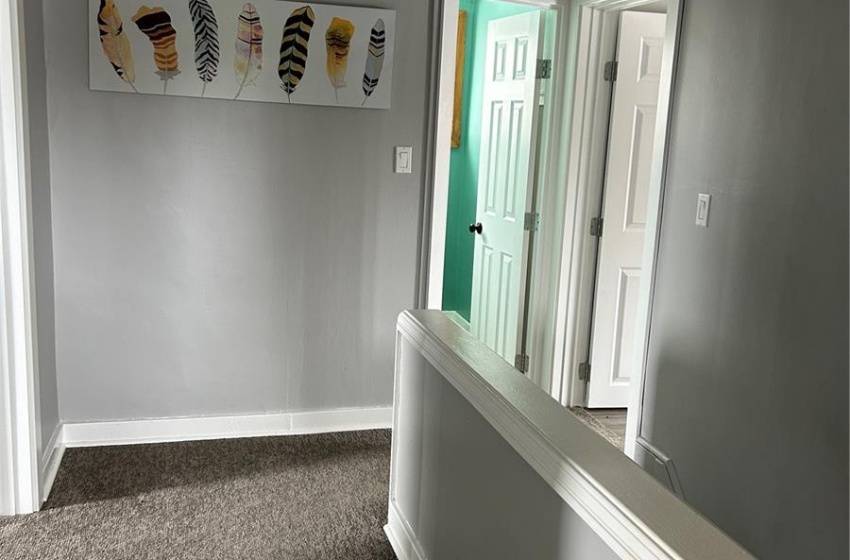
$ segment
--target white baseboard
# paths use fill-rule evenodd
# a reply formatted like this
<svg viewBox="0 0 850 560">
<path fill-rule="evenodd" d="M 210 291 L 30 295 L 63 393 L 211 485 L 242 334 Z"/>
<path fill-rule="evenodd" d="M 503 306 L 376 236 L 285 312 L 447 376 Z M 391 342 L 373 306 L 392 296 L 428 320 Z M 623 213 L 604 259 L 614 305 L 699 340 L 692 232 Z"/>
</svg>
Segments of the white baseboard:
<svg viewBox="0 0 850 560">
<path fill-rule="evenodd" d="M 395 503 L 391 500 L 389 504 L 388 513 L 388 523 L 384 526 L 384 530 L 396 555 L 399 560 L 427 560 L 427 557 L 419 542 L 406 519 Z"/>
<path fill-rule="evenodd" d="M 155 443 L 201 440 L 323 433 L 392 428 L 392 407 L 343 409 L 321 411 L 232 416 L 216 416 L 172 418 L 141 420 L 70 423 L 64 425 L 64 446 L 69 447 L 85 447 Z"/>
<path fill-rule="evenodd" d="M 55 429 L 48 443 L 43 452 L 41 463 L 40 482 L 40 501 L 39 506 L 43 504 L 48 498 L 57 474 L 65 450 L 64 439 L 64 426 L 60 422 Z"/>
</svg>

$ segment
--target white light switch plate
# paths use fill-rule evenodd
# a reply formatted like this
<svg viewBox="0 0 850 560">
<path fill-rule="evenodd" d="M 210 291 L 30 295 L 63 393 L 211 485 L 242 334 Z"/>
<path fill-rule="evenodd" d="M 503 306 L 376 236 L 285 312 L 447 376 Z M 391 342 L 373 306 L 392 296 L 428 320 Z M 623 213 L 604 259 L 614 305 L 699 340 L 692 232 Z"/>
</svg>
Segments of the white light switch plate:
<svg viewBox="0 0 850 560">
<path fill-rule="evenodd" d="M 707 194 L 698 194 L 698 200 L 695 225 L 708 228 L 708 223 L 711 200 L 711 195 Z"/>
<path fill-rule="evenodd" d="M 395 173 L 404 174 L 408 174 L 412 173 L 412 163 L 413 147 L 395 147 Z"/>
</svg>

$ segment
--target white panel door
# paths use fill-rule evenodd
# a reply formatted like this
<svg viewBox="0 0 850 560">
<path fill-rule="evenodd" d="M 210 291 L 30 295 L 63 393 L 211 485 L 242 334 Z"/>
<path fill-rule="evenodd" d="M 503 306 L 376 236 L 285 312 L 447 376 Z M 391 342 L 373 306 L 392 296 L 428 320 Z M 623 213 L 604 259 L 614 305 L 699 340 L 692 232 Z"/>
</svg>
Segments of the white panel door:
<svg viewBox="0 0 850 560">
<path fill-rule="evenodd" d="M 536 77 L 537 60 L 542 46 L 540 39 L 542 19 L 540 11 L 491 21 L 488 26 L 478 189 L 477 218 L 481 230 L 475 234 L 471 321 L 471 330 L 477 337 L 510 363 L 514 363 L 522 328 L 526 268 L 527 238 L 524 228 L 524 216 L 530 201 L 535 156 L 539 86 Z"/>
<path fill-rule="evenodd" d="M 591 348 L 591 377 L 588 390 L 588 408 L 627 408 L 630 378 L 638 365 L 634 360 L 636 310 L 642 276 L 641 265 L 646 222 L 647 200 L 651 167 L 666 15 L 651 13 L 622 12 L 617 51 L 618 69 L 613 94 L 603 209 L 604 226 L 600 245 Z"/>
</svg>

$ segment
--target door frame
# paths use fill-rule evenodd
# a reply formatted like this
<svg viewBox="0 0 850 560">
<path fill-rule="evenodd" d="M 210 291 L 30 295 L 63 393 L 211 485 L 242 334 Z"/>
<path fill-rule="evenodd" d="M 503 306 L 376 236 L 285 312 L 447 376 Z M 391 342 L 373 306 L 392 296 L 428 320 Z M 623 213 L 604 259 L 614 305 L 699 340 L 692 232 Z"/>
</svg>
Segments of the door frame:
<svg viewBox="0 0 850 560">
<path fill-rule="evenodd" d="M 570 145 L 571 174 L 567 190 L 576 194 L 574 228 L 565 231 L 559 293 L 564 304 L 559 306 L 556 343 L 562 346 L 556 350 L 555 378 L 561 384 L 556 396 L 564 406 L 578 406 L 586 403 L 586 383 L 578 378 L 578 365 L 589 358 L 598 238 L 587 235 L 590 219 L 598 215 L 598 206 L 602 199 L 607 148 L 611 87 L 598 87 L 599 81 L 590 77 L 602 75 L 604 64 L 614 56 L 619 11 L 651 3 L 641 0 L 579 0 L 576 9 L 579 29 L 575 37 L 579 54 L 576 71 L 577 95 L 573 110 L 575 126 Z M 663 62 L 661 72 L 655 138 L 647 205 L 646 237 L 642 260 L 646 281 L 641 283 L 636 320 L 635 363 L 640 364 L 630 386 L 625 447 L 626 454 L 633 458 L 641 424 L 646 363 L 665 185 L 670 125 L 670 115 L 677 64 L 683 0 L 666 0 L 667 7 Z"/>
<path fill-rule="evenodd" d="M 552 218 L 542 217 L 535 241 L 536 266 L 529 279 L 529 293 L 526 350 L 533 360 L 529 377 L 551 394 L 554 348 L 555 308 L 552 304 L 557 292 L 556 272 L 561 259 L 560 243 L 563 220 L 561 216 L 565 170 L 558 157 L 548 157 L 562 152 L 560 148 L 568 139 L 569 105 L 573 89 L 571 81 L 573 58 L 570 54 L 571 5 L 574 0 L 504 0 L 514 3 L 555 11 L 557 17 L 552 48 L 554 60 L 566 63 L 553 65 L 546 122 L 540 136 L 543 149 L 538 187 L 538 208 L 553 208 Z M 440 310 L 442 303 L 451 148 L 450 143 L 453 112 L 459 0 L 437 0 L 432 18 L 433 42 L 431 68 L 432 82 L 427 140 L 424 161 L 425 187 L 423 197 L 422 234 L 420 248 L 420 269 L 417 299 L 419 307 Z M 552 30 L 547 23 L 547 34 Z"/>
<path fill-rule="evenodd" d="M 41 503 L 38 454 L 40 431 L 39 395 L 35 312 L 34 263 L 32 257 L 32 233 L 30 171 L 23 0 L 0 1 L 0 514 L 23 514 L 39 510 Z"/>
</svg>

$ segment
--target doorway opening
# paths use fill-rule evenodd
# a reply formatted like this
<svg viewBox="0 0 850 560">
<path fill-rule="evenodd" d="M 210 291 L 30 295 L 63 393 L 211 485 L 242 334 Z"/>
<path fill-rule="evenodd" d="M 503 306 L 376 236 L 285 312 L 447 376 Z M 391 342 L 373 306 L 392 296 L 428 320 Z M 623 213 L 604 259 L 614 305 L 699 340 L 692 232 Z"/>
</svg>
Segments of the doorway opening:
<svg viewBox="0 0 850 560">
<path fill-rule="evenodd" d="M 477 0 L 472 13 L 457 16 L 463 0 L 442 0 L 437 18 L 440 43 L 429 175 L 434 185 L 426 231 L 426 306 L 443 310 L 558 401 L 595 423 L 593 408 L 603 409 L 613 422 L 627 454 L 633 457 L 637 440 L 664 178 L 669 113 L 681 8 L 681 0 Z M 476 27 L 475 10 L 485 3 L 510 7 L 515 11 Z M 535 78 L 512 90 L 507 82 L 527 74 L 533 63 Z M 450 139 L 459 122 L 461 129 L 453 148 Z M 524 48 L 521 66 L 516 66 L 520 44 Z M 539 29 L 541 39 L 533 40 L 530 29 Z M 517 135 L 520 119 L 527 135 Z M 461 156 L 472 149 L 477 159 Z M 462 95 L 454 95 L 460 81 Z"/>
<path fill-rule="evenodd" d="M 654 232 L 647 232 L 647 208 L 652 167 L 666 23 L 666 3 L 658 2 L 609 14 L 602 26 L 600 40 L 605 86 L 601 92 L 607 100 L 600 115 L 607 121 L 607 137 L 599 152 L 589 154 L 603 166 L 602 180 L 588 187 L 588 200 L 595 213 L 591 219 L 591 235 L 585 238 L 585 251 L 596 256 L 594 266 L 587 274 L 592 283 L 590 311 L 580 329 L 586 333 L 586 360 L 578 365 L 578 386 L 571 409 L 594 427 L 612 431 L 618 442 L 624 442 L 630 387 L 639 358 L 634 353 L 641 282 L 647 276 L 642 269 L 645 239 Z"/>
<path fill-rule="evenodd" d="M 634 457 L 641 419 L 646 346 L 650 332 L 650 315 L 663 193 L 670 102 L 675 68 L 681 3 L 677 0 L 649 2 L 584 2 L 578 9 L 576 89 L 573 117 L 582 122 L 582 131 L 573 131 L 569 154 L 578 167 L 571 182 L 576 190 L 574 229 L 564 231 L 564 253 L 567 276 L 561 275 L 559 291 L 567 297 L 559 306 L 565 311 L 558 329 L 561 362 L 553 374 L 560 386 L 557 398 L 581 417 L 613 429 L 628 455 Z"/>
<path fill-rule="evenodd" d="M 527 352 L 530 287 L 543 178 L 541 172 L 546 151 L 547 109 L 552 96 L 551 75 L 557 14 L 546 6 L 500 0 L 460 0 L 459 7 L 452 129 L 449 168 L 445 251 L 442 296 L 442 309 L 520 371 L 527 374 L 530 365 Z"/>
</svg>

